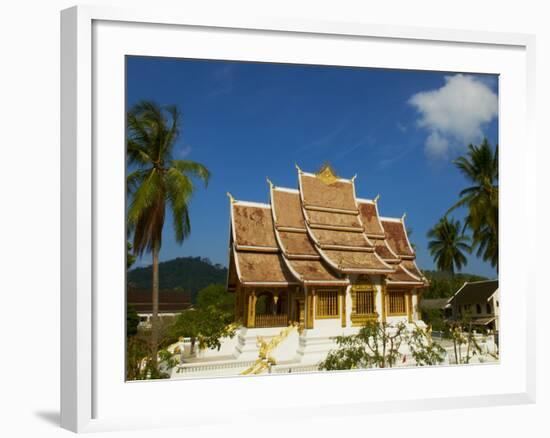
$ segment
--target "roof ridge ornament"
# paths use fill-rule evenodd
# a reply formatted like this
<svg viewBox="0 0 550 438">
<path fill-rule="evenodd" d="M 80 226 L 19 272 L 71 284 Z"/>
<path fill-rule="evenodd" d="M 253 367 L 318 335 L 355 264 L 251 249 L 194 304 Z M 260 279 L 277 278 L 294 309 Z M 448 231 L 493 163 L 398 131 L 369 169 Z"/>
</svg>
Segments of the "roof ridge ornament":
<svg viewBox="0 0 550 438">
<path fill-rule="evenodd" d="M 354 182 L 357 177 L 357 174 L 356 174 L 351 178 L 351 182 Z"/>
<path fill-rule="evenodd" d="M 235 203 L 235 199 L 234 198 L 230 192 L 228 192 L 226 193 L 229 199 L 231 204 Z"/>
<path fill-rule="evenodd" d="M 270 181 L 269 177 L 266 177 L 267 182 L 271 188 L 275 187 L 271 180 Z"/>
<path fill-rule="evenodd" d="M 327 185 L 331 185 L 339 180 L 339 178 L 330 164 L 326 163 L 321 167 L 321 169 L 316 173 L 316 177 L 323 183 Z"/>
<path fill-rule="evenodd" d="M 380 194 L 377 194 L 373 201 L 375 204 L 377 203 L 380 197 Z"/>
<path fill-rule="evenodd" d="M 404 212 L 401 218 L 401 220 L 403 223 L 405 219 L 407 214 L 408 213 Z"/>
<path fill-rule="evenodd" d="M 302 169 L 299 167 L 297 163 L 295 163 L 295 166 L 299 173 L 303 173 Z"/>
</svg>

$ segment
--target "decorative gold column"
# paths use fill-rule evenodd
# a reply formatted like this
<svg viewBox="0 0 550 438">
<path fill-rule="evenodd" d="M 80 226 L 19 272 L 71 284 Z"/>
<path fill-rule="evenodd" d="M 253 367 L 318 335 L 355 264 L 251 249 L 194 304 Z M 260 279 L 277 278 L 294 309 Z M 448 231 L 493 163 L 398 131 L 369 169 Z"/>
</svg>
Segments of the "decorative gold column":
<svg viewBox="0 0 550 438">
<path fill-rule="evenodd" d="M 247 327 L 252 328 L 256 327 L 255 326 L 255 310 L 256 302 L 257 296 L 256 298 L 255 290 L 253 290 L 249 293 L 248 298 L 248 320 Z"/>
<path fill-rule="evenodd" d="M 384 324 L 386 321 L 386 312 L 387 314 L 386 307 L 387 294 L 386 285 L 382 283 L 381 288 L 381 294 L 382 312 L 381 319 Z"/>
<path fill-rule="evenodd" d="M 341 325 L 342 327 L 346 327 L 346 287 L 345 287 L 341 289 L 340 298 L 342 299 L 340 300 L 341 304 Z"/>
<path fill-rule="evenodd" d="M 314 290 L 312 289 L 307 291 L 307 307 L 306 328 L 309 329 L 313 329 L 314 327 Z"/>
</svg>

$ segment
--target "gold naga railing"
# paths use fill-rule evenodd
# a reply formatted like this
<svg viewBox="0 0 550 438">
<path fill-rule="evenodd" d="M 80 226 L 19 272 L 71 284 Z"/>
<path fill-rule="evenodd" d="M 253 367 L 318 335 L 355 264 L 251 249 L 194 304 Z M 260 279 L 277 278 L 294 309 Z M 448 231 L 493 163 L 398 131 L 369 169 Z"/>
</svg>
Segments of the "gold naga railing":
<svg viewBox="0 0 550 438">
<path fill-rule="evenodd" d="M 256 314 L 254 322 L 255 327 L 263 328 L 270 327 L 283 327 L 287 326 L 288 322 L 288 314 Z"/>
<path fill-rule="evenodd" d="M 285 340 L 294 329 L 299 329 L 299 326 L 296 322 L 281 330 L 278 336 L 273 337 L 269 342 L 265 341 L 263 337 L 259 336 L 257 338 L 257 343 L 259 347 L 259 357 L 254 364 L 242 372 L 241 375 L 260 374 L 271 365 L 276 365 L 276 360 L 270 355 L 273 351 L 281 342 Z"/>
</svg>

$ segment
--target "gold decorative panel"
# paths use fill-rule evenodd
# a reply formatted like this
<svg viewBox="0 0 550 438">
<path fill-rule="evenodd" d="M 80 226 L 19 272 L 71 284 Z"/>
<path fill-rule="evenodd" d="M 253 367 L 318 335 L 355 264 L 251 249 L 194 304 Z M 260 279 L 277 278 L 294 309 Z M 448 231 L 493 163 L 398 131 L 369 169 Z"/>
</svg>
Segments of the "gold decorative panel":
<svg viewBox="0 0 550 438">
<path fill-rule="evenodd" d="M 316 175 L 318 179 L 325 184 L 328 185 L 335 183 L 339 178 L 335 173 L 331 166 L 329 164 L 325 164 Z"/>
</svg>

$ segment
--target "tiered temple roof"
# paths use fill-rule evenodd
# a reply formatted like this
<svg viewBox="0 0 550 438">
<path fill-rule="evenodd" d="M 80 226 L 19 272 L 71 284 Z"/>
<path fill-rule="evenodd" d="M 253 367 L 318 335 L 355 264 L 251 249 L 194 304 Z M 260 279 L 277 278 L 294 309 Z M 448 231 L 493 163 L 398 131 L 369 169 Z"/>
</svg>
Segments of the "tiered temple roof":
<svg viewBox="0 0 550 438">
<path fill-rule="evenodd" d="M 380 218 L 377 200 L 357 199 L 355 193 L 355 178 L 345 179 L 336 176 L 329 166 L 325 167 L 317 174 L 304 172 L 298 168 L 298 190 L 278 187 L 269 182 L 271 204 L 265 204 L 237 201 L 231 197 L 231 227 L 229 289 L 234 288 L 236 283 L 259 286 L 318 285 L 348 285 L 350 274 L 371 274 L 384 275 L 387 284 L 420 287 L 426 285 L 426 280 L 414 262 L 415 252 L 408 239 L 403 219 Z"/>
</svg>

